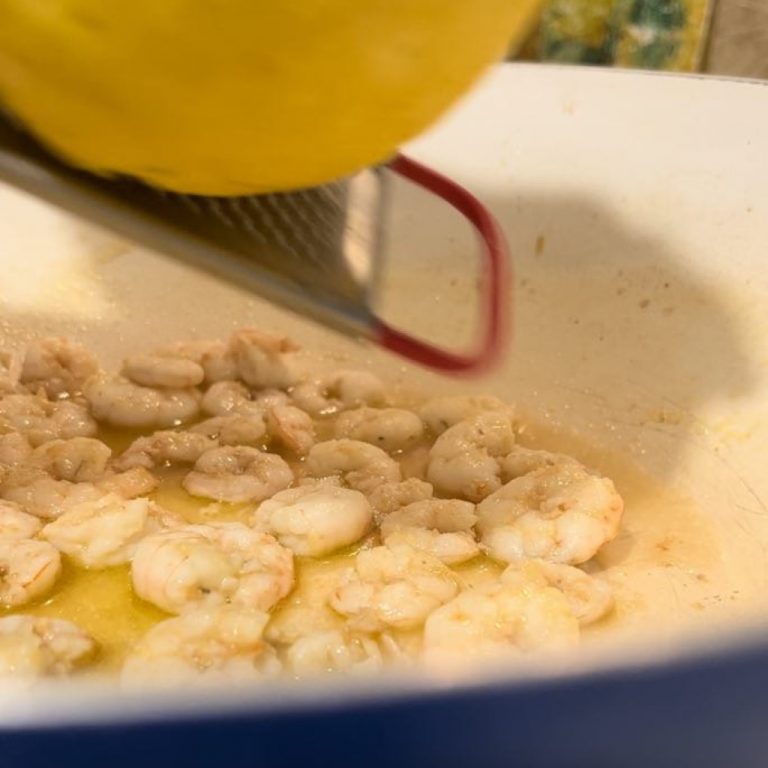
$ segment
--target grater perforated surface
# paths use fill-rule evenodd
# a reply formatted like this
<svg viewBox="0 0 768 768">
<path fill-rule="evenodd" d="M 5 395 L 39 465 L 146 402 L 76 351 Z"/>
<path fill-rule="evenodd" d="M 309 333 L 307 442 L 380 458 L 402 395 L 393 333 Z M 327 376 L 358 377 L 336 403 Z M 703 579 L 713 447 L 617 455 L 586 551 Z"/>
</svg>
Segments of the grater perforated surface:
<svg viewBox="0 0 768 768">
<path fill-rule="evenodd" d="M 353 177 L 319 187 L 290 192 L 225 198 L 178 194 L 155 189 L 132 180 L 106 178 L 76 170 L 55 158 L 8 120 L 0 116 L 0 179 L 8 182 L 135 241 L 220 276 L 276 302 L 344 331 L 364 333 L 372 319 L 369 306 L 381 250 L 380 221 L 384 212 L 387 170 L 370 168 Z"/>
</svg>

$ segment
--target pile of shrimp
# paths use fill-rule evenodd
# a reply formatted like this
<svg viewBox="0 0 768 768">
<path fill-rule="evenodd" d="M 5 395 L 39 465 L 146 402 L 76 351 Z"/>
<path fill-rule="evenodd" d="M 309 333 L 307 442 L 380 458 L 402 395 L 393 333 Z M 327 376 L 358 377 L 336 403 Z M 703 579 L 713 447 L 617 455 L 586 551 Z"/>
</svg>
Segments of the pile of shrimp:
<svg viewBox="0 0 768 768">
<path fill-rule="evenodd" d="M 613 607 L 609 585 L 583 568 L 618 531 L 624 505 L 612 482 L 570 457 L 520 446 L 514 408 L 493 396 L 442 396 L 408 409 L 396 406 L 385 384 L 370 372 L 349 369 L 314 376 L 294 341 L 255 329 L 241 329 L 227 341 L 184 342 L 125 359 L 118 373 L 106 373 L 88 350 L 65 338 L 45 338 L 16 351 L 0 353 L 0 677 L 26 681 L 71 675 L 99 664 L 99 642 L 65 616 L 49 618 L 33 610 L 55 594 L 64 567 L 87 569 L 127 568 L 135 596 L 165 615 L 132 646 L 119 671 L 122 686 L 184 686 L 206 681 L 248 685 L 279 676 L 299 679 L 325 673 L 372 674 L 389 665 L 417 664 L 439 671 L 456 670 L 476 661 L 566 649 L 578 644 L 581 628 L 604 617 Z M 159 504 L 157 487 L 171 473 L 209 512 L 202 522 Z M 115 452 L 105 440 L 117 430 L 131 430 L 132 443 Z M 467 578 L 472 562 L 495 563 L 481 580 Z M 321 573 L 311 565 L 338 563 Z M 315 578 L 308 594 L 298 586 Z"/>
</svg>

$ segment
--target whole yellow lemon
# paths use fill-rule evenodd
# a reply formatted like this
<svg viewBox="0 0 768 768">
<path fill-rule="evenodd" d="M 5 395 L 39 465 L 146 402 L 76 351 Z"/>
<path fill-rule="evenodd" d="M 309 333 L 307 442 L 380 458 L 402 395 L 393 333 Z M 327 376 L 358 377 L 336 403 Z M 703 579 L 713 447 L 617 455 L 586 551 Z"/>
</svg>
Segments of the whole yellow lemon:
<svg viewBox="0 0 768 768">
<path fill-rule="evenodd" d="M 215 195 L 245 194 L 320 184 L 386 158 L 403 142 L 427 126 L 525 31 L 539 0 L 108 0 L 0 0 L 0 103 L 42 141 L 73 164 L 104 174 L 127 174 L 175 191 Z"/>
</svg>

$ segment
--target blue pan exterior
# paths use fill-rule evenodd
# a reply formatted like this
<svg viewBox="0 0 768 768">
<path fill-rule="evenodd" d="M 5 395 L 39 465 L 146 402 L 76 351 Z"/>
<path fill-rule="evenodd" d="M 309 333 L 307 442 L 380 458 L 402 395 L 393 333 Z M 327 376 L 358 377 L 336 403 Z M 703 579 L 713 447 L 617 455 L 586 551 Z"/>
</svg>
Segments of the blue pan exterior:
<svg viewBox="0 0 768 768">
<path fill-rule="evenodd" d="M 0 731 L 0 768 L 142 768 L 146 766 L 248 768 L 305 766 L 315 768 L 426 768 L 573 768 L 582 766 L 590 768 L 765 768 L 768 764 L 768 648 L 764 646 L 659 666 L 618 670 L 565 680 L 513 685 L 495 684 L 452 692 L 402 695 L 396 698 L 307 706 L 273 713 L 241 711 L 160 719 L 55 728 L 8 729 Z"/>
</svg>

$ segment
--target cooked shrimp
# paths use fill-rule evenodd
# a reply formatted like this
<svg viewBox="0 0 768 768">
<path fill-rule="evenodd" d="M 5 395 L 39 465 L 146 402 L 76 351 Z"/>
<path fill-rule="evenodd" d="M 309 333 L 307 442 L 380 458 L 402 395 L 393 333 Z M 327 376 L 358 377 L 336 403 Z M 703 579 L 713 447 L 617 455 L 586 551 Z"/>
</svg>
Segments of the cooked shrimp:
<svg viewBox="0 0 768 768">
<path fill-rule="evenodd" d="M 18 387 L 22 370 L 23 358 L 21 352 L 10 350 L 0 350 L 0 393 L 10 393 L 16 391 Z"/>
<path fill-rule="evenodd" d="M 405 544 L 426 552 L 449 564 L 457 564 L 471 559 L 479 554 L 479 548 L 472 529 L 477 519 L 472 503 L 455 499 L 436 499 L 432 498 L 410 504 L 385 516 L 381 524 L 381 533 L 384 543 L 388 545 Z"/>
<path fill-rule="evenodd" d="M 40 677 L 66 675 L 90 660 L 96 653 L 97 645 L 93 638 L 73 623 L 64 620 L 24 615 L 13 615 L 0 618 L 0 676 L 33 680 Z"/>
<path fill-rule="evenodd" d="M 401 481 L 400 468 L 396 461 L 381 449 L 364 442 L 344 439 L 324 441 L 313 446 L 306 458 L 305 470 L 308 476 L 319 478 L 335 475 L 341 476 L 342 480 L 351 488 L 367 494 L 383 483 L 392 483 Z"/>
<path fill-rule="evenodd" d="M 64 480 L 56 480 L 39 468 L 26 467 L 5 471 L 0 484 L 0 496 L 4 499 L 18 504 L 24 511 L 44 519 L 54 519 L 73 506 L 82 502 L 99 498 L 104 492 L 91 483 L 74 483 Z"/>
<path fill-rule="evenodd" d="M 263 446 L 267 439 L 267 427 L 264 416 L 259 413 L 251 413 L 245 414 L 233 413 L 229 415 L 212 417 L 193 426 L 190 431 L 204 435 L 221 445 L 228 446 L 244 445 L 251 446 Z"/>
<path fill-rule="evenodd" d="M 373 515 L 370 505 L 362 493 L 344 488 L 320 485 L 291 488 L 280 492 L 261 504 L 254 516 L 253 523 L 259 528 L 267 531 L 276 537 L 280 543 L 299 555 L 321 557 L 360 540 L 370 529 Z"/>
<path fill-rule="evenodd" d="M 563 592 L 552 587 L 528 585 L 523 589 L 514 584 L 493 583 L 465 591 L 436 610 L 427 618 L 424 629 L 423 657 L 427 664 L 443 669 L 460 668 L 470 663 L 534 651 L 557 651 L 573 647 L 579 641 L 579 625 Z"/>
<path fill-rule="evenodd" d="M 484 548 L 491 557 L 506 562 L 517 562 L 525 558 L 535 557 L 558 563 L 577 564 L 588 561 L 601 546 L 617 535 L 624 503 L 610 480 L 591 473 L 572 459 L 564 463 L 536 470 L 509 482 L 478 505 L 478 528 Z"/>
<path fill-rule="evenodd" d="M 113 464 L 115 469 L 125 470 L 137 467 L 152 469 L 158 466 L 185 463 L 192 464 L 206 451 L 218 446 L 217 440 L 195 431 L 180 431 L 165 430 L 156 432 L 149 436 L 136 438 Z"/>
<path fill-rule="evenodd" d="M 137 355 L 125 359 L 122 369 L 122 374 L 128 379 L 136 384 L 146 387 L 159 388 L 183 389 L 197 386 L 203 382 L 205 375 L 203 367 L 195 361 L 178 357 L 174 357 L 159 355 Z"/>
<path fill-rule="evenodd" d="M 530 559 L 508 566 L 500 577 L 503 583 L 515 585 L 522 589 L 526 588 L 531 584 L 556 587 L 564 594 L 574 615 L 582 626 L 592 623 L 600 619 L 612 608 L 613 598 L 610 586 L 604 581 L 592 576 L 573 566 L 552 563 L 537 559 Z"/>
<path fill-rule="evenodd" d="M 202 398 L 202 410 L 214 417 L 195 425 L 192 429 L 218 439 L 222 445 L 262 445 L 267 438 L 267 429 L 266 416 L 270 408 L 288 406 L 288 396 L 280 390 L 265 390 L 252 397 L 248 389 L 239 382 L 231 381 L 219 381 L 211 386 Z M 286 430 L 291 426 L 287 423 Z"/>
<path fill-rule="evenodd" d="M 349 370 L 338 372 L 322 379 L 302 382 L 291 389 L 291 397 L 299 407 L 314 416 L 331 414 L 341 410 L 366 406 L 382 406 L 386 400 L 384 383 L 377 377 L 366 371 Z"/>
<path fill-rule="evenodd" d="M 368 675 L 381 671 L 387 658 L 389 649 L 386 643 L 366 635 L 337 630 L 331 630 L 314 633 L 300 638 L 287 649 L 285 656 L 286 663 L 293 676 L 300 679 L 312 677 L 322 674 L 342 672 L 353 675 Z"/>
<path fill-rule="evenodd" d="M 193 340 L 168 345 L 157 350 L 154 354 L 160 356 L 186 359 L 192 361 L 201 366 L 204 372 L 205 382 L 209 384 L 224 380 L 235 380 L 238 374 L 237 365 L 227 344 L 221 341 L 199 340 Z"/>
<path fill-rule="evenodd" d="M 135 553 L 132 564 L 132 576 L 134 588 L 140 597 L 171 613 L 176 613 L 200 605 L 218 605 L 226 603 L 267 611 L 292 590 L 293 584 L 293 554 L 270 535 L 253 530 L 239 523 L 218 523 L 207 525 L 189 525 L 153 534 L 142 540 Z"/>
<path fill-rule="evenodd" d="M 39 424 L 26 431 L 26 436 L 34 446 L 53 439 L 70 439 L 80 437 L 93 437 L 97 431 L 97 425 L 87 408 L 77 403 L 68 401 L 62 401 L 51 404 L 49 416 L 46 423 Z"/>
<path fill-rule="evenodd" d="M 381 379 L 368 371 L 358 370 L 346 370 L 335 373 L 326 382 L 330 395 L 338 399 L 344 408 L 348 408 L 366 406 L 382 406 L 386 400 L 386 389 Z"/>
<path fill-rule="evenodd" d="M 377 408 L 363 407 L 341 413 L 335 423 L 335 437 L 340 438 L 348 438 L 373 444 L 389 452 L 405 450 L 415 444 L 423 436 L 424 428 L 421 419 L 413 412 L 397 408 Z"/>
<path fill-rule="evenodd" d="M 436 441 L 430 451 L 427 478 L 437 490 L 448 496 L 456 496 L 476 502 L 497 490 L 501 484 L 498 459 L 508 454 L 512 449 L 515 439 L 511 420 L 506 413 L 487 412 L 461 422 L 446 430 Z"/>
<path fill-rule="evenodd" d="M 251 685 L 260 679 L 274 677 L 280 672 L 281 666 L 273 649 L 263 639 L 264 629 L 270 616 L 262 611 L 223 605 L 215 607 L 203 607 L 161 622 L 148 631 L 138 642 L 123 665 L 121 682 L 124 687 L 174 688 L 202 684 Z"/>
<path fill-rule="evenodd" d="M 36 535 L 42 527 L 41 521 L 35 516 L 25 513 L 18 505 L 8 501 L 0 501 L 0 539 L 29 539 Z"/>
<path fill-rule="evenodd" d="M 201 403 L 201 409 L 204 413 L 214 416 L 224 416 L 240 410 L 251 403 L 250 391 L 242 383 L 235 381 L 223 380 L 212 384 L 204 394 Z"/>
<path fill-rule="evenodd" d="M 554 453 L 543 450 L 537 450 L 516 446 L 508 455 L 498 460 L 504 482 L 514 479 L 538 470 L 551 467 L 569 465 L 580 466 L 576 459 L 566 455 Z"/>
<path fill-rule="evenodd" d="M 231 380 L 236 378 L 238 374 L 238 368 L 237 361 L 226 343 L 218 342 L 203 354 L 200 363 L 204 369 L 206 383 L 213 383 L 224 380 Z"/>
<path fill-rule="evenodd" d="M 252 396 L 252 405 L 247 405 L 241 406 L 240 410 L 247 412 L 250 407 L 258 408 L 263 412 L 270 408 L 278 406 L 291 405 L 291 398 L 287 393 L 281 390 L 272 388 L 262 389 Z"/>
<path fill-rule="evenodd" d="M 461 422 L 475 417 L 487 412 L 507 413 L 511 417 L 514 412 L 514 407 L 491 395 L 471 395 L 469 396 L 445 396 L 431 399 L 419 408 L 418 414 L 433 434 L 439 435 L 449 428 Z"/>
<path fill-rule="evenodd" d="M 298 379 L 298 372 L 294 353 L 300 348 L 288 338 L 267 333 L 254 329 L 243 329 L 234 333 L 230 340 L 230 348 L 237 365 L 239 377 L 251 387 L 285 389 L 295 384 Z"/>
<path fill-rule="evenodd" d="M 45 519 L 56 518 L 72 507 L 83 502 L 96 500 L 106 493 L 116 493 L 124 498 L 132 498 L 150 493 L 158 484 L 157 479 L 144 468 L 137 468 L 120 473 L 106 472 L 96 483 L 82 482 L 77 483 L 53 478 L 42 469 L 30 466 L 7 468 L 0 475 L 0 497 L 18 504 L 27 512 Z"/>
<path fill-rule="evenodd" d="M 104 476 L 112 450 L 100 440 L 84 437 L 76 437 L 65 440 L 51 440 L 34 449 L 28 459 L 30 466 L 38 467 L 57 480 L 66 480 L 72 482 L 93 482 Z"/>
<path fill-rule="evenodd" d="M 9 432 L 0 436 L 0 464 L 9 465 L 15 465 L 20 464 L 28 459 L 31 454 L 33 449 L 26 437 L 22 434 L 18 432 Z"/>
<path fill-rule="evenodd" d="M 307 476 L 298 479 L 295 487 L 307 487 L 307 486 L 315 488 L 337 488 L 346 487 L 339 476 L 330 476 L 318 478 Z"/>
<path fill-rule="evenodd" d="M 339 410 L 338 405 L 329 397 L 324 389 L 323 383 L 319 380 L 300 382 L 291 389 L 291 399 L 296 405 L 306 412 L 315 417 L 332 414 Z"/>
<path fill-rule="evenodd" d="M 304 456 L 315 443 L 315 432 L 312 419 L 308 414 L 295 406 L 287 405 L 278 405 L 269 408 L 266 412 L 266 423 L 271 439 L 281 444 L 298 456 Z"/>
<path fill-rule="evenodd" d="M 129 562 L 140 540 L 151 533 L 169 525 L 182 525 L 184 521 L 145 499 L 127 500 L 115 494 L 107 494 L 94 501 L 87 501 L 74 506 L 44 528 L 41 536 L 82 566 L 89 568 L 103 568 Z"/>
<path fill-rule="evenodd" d="M 566 456 L 517 446 L 514 407 L 491 395 L 437 397 L 419 406 L 393 407 L 389 388 L 372 372 L 323 368 L 308 378 L 298 346 L 283 336 L 244 328 L 223 342 L 195 339 L 126 358 L 118 376 L 103 373 L 91 355 L 66 339 L 45 339 L 18 353 L 0 351 L 0 613 L 60 602 L 56 585 L 64 561 L 82 569 L 129 568 L 134 598 L 174 616 L 155 625 L 132 649 L 121 676 L 125 686 L 254 683 L 284 671 L 299 680 L 326 673 L 374 674 L 393 661 L 422 658 L 442 671 L 477 659 L 567 648 L 577 642 L 581 626 L 597 621 L 612 608 L 609 584 L 577 567 L 617 534 L 623 503 L 611 482 Z M 62 674 L 94 654 L 95 642 L 75 626 L 24 617 L 9 625 L 0 617 L 0 672 L 16 670 L 23 682 L 48 674 Z M 150 494 L 162 483 L 160 498 L 167 498 L 181 466 L 182 488 L 205 502 L 198 525 L 160 506 Z M 106 425 L 137 430 L 116 458 L 109 448 L 127 435 L 97 432 Z"/>
<path fill-rule="evenodd" d="M 399 482 L 379 484 L 369 495 L 369 500 L 377 516 L 382 517 L 391 513 L 400 508 L 416 502 L 431 498 L 433 494 L 433 488 L 431 484 L 417 478 L 411 478 Z"/>
<path fill-rule="evenodd" d="M 29 431 L 37 428 L 40 423 L 46 422 L 55 406 L 42 394 L 13 393 L 3 395 L 0 399 L 0 420 L 5 434 L 15 431 L 25 434 Z"/>
<path fill-rule="evenodd" d="M 201 339 L 195 339 L 191 340 L 184 340 L 169 343 L 155 349 L 152 354 L 158 356 L 179 358 L 189 360 L 200 363 L 206 354 L 218 349 L 222 350 L 226 348 L 226 343 L 220 340 Z"/>
<path fill-rule="evenodd" d="M 75 437 L 90 437 L 96 434 L 98 426 L 86 408 L 71 401 L 62 401 L 52 402 L 38 395 L 20 394 L 10 394 L 0 399 L 0 426 L 7 431 L 17 431 L 23 434 L 32 446 L 36 446 L 53 439 L 67 439 Z"/>
<path fill-rule="evenodd" d="M 16 607 L 27 603 L 47 593 L 52 587 L 61 572 L 61 560 L 58 550 L 48 542 L 27 539 L 2 538 L 0 542 L 0 605 L 7 607 Z"/>
<path fill-rule="evenodd" d="M 294 480 L 293 472 L 285 461 L 275 454 L 265 453 L 255 448 L 244 446 L 229 446 L 209 450 L 202 454 L 195 464 L 193 470 L 183 480 L 183 486 L 191 495 L 201 496 L 219 501 L 236 502 L 260 501 L 289 486 Z"/>
<path fill-rule="evenodd" d="M 94 356 L 83 347 L 65 338 L 53 337 L 29 344 L 25 351 L 20 377 L 20 381 L 33 392 L 42 387 L 50 398 L 55 399 L 63 395 L 69 395 L 78 393 L 87 379 L 98 372 L 99 366 Z"/>
<path fill-rule="evenodd" d="M 149 494 L 158 487 L 159 481 L 150 471 L 143 467 L 135 467 L 125 471 L 117 472 L 107 472 L 96 484 L 98 488 L 105 492 L 116 493 L 124 498 L 129 499 Z"/>
<path fill-rule="evenodd" d="M 348 566 L 348 558 L 333 558 L 328 561 L 307 563 L 299 566 L 296 589 L 290 593 L 273 614 L 273 618 L 265 631 L 265 635 L 269 641 L 282 647 L 287 647 L 302 638 L 315 633 L 342 629 L 345 625 L 345 620 L 329 606 L 328 600 L 332 590 L 336 587 L 339 575 L 344 568 Z"/>
<path fill-rule="evenodd" d="M 358 631 L 377 632 L 388 628 L 407 629 L 420 626 L 431 612 L 454 597 L 458 591 L 458 584 L 455 576 L 440 560 L 424 552 L 403 545 L 394 547 L 382 546 L 359 552 L 355 559 L 354 567 L 345 571 L 330 598 L 330 606 L 339 613 L 347 617 L 349 626 Z"/>
<path fill-rule="evenodd" d="M 97 376 L 88 380 L 82 390 L 90 406 L 94 417 L 98 420 L 118 427 L 139 428 L 160 428 L 176 426 L 193 419 L 198 414 L 200 396 L 196 389 L 158 389 L 141 386 L 125 379 Z"/>
</svg>

